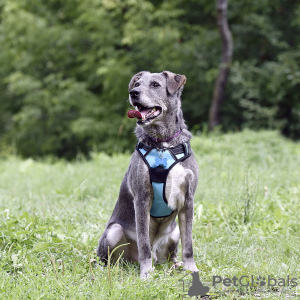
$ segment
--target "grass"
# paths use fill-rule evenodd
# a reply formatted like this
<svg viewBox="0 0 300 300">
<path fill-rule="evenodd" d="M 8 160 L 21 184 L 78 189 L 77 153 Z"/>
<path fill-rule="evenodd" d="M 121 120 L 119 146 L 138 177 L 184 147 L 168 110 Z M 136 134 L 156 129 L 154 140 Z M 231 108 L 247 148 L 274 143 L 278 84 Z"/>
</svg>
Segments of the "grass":
<svg viewBox="0 0 300 300">
<path fill-rule="evenodd" d="M 69 163 L 61 160 L 55 162 L 24 160 L 14 157 L 3 157 L 0 162 L 0 299 L 182 299 L 184 292 L 180 280 L 184 275 L 186 285 L 192 277 L 181 269 L 173 270 L 166 264 L 156 266 L 153 278 L 143 281 L 139 280 L 139 266 L 135 264 L 118 265 L 104 270 L 96 266 L 95 249 L 117 199 L 120 183 L 129 163 L 130 155 L 122 154 L 110 157 L 102 153 L 96 153 L 92 160 Z M 211 287 L 210 294 L 212 299 L 282 299 L 282 289 L 277 286 L 272 289 L 229 287 L 227 291 L 221 283 L 214 290 L 211 285 L 213 275 L 230 278 L 251 275 L 265 277 L 284 278 L 288 275 L 296 277 L 300 266 L 300 217 L 300 145 L 284 139 L 277 132 L 245 132 L 233 134 L 194 137 L 192 144 L 199 166 L 200 178 L 195 198 L 194 229 L 194 253 L 201 280 Z M 298 296 L 298 287 L 294 287 L 289 290 L 293 298 Z"/>
</svg>

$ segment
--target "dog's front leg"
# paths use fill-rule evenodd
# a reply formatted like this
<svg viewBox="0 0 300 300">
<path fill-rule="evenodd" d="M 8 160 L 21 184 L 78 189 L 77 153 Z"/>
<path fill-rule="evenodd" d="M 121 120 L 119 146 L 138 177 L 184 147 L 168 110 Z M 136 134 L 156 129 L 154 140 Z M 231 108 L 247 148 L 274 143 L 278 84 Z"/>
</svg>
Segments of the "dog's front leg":
<svg viewBox="0 0 300 300">
<path fill-rule="evenodd" d="M 142 191 L 135 199 L 134 203 L 136 224 L 137 238 L 138 254 L 140 266 L 140 277 L 144 279 L 150 276 L 149 273 L 152 269 L 152 265 L 151 250 L 149 233 L 150 215 L 150 202 L 151 196 L 149 192 Z"/>
<path fill-rule="evenodd" d="M 192 232 L 193 210 L 193 199 L 189 197 L 185 200 L 185 204 L 181 209 L 178 214 L 178 217 L 180 233 L 182 245 L 182 256 L 184 267 L 184 268 L 193 272 L 197 272 L 198 270 L 196 265 L 194 261 L 193 251 L 192 238 Z"/>
</svg>

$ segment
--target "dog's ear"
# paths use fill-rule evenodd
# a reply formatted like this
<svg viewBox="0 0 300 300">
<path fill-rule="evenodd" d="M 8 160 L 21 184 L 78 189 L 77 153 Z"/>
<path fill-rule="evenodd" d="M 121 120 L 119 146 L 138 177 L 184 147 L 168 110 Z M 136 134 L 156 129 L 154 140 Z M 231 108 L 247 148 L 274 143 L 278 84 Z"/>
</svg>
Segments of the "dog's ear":
<svg viewBox="0 0 300 300">
<path fill-rule="evenodd" d="M 133 87 L 134 83 L 139 80 L 142 76 L 144 72 L 143 70 L 142 72 L 140 72 L 134 75 L 131 80 L 129 84 L 128 90 L 130 91 Z"/>
<path fill-rule="evenodd" d="M 173 73 L 169 71 L 163 71 L 163 73 L 166 77 L 167 81 L 167 88 L 168 92 L 172 95 L 176 93 L 186 82 L 186 78 L 184 75 L 176 74 Z"/>
</svg>

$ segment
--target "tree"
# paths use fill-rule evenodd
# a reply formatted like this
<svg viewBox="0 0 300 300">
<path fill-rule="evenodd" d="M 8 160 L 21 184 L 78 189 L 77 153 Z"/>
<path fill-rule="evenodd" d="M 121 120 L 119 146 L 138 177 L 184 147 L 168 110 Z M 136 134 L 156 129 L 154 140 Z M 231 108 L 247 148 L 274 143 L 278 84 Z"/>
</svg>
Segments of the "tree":
<svg viewBox="0 0 300 300">
<path fill-rule="evenodd" d="M 209 113 L 209 129 L 212 130 L 221 123 L 220 117 L 220 113 L 221 105 L 224 100 L 225 90 L 229 75 L 233 52 L 233 44 L 231 32 L 228 25 L 227 14 L 227 9 L 228 5 L 227 0 L 217 0 L 217 22 L 219 31 L 222 41 L 222 53 L 220 70 L 215 84 L 213 96 Z"/>
</svg>

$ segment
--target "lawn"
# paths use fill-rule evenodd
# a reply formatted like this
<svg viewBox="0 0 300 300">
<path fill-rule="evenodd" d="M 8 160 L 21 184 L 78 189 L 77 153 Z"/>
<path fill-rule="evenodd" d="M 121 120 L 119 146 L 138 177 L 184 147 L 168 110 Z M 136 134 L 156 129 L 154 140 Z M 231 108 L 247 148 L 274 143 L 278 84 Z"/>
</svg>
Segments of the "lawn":
<svg viewBox="0 0 300 300">
<path fill-rule="evenodd" d="M 23 160 L 15 156 L 1 157 L 0 163 L 0 299 L 182 299 L 191 281 L 191 275 L 180 268 L 174 271 L 169 264 L 157 265 L 151 279 L 139 280 L 139 266 L 135 264 L 124 264 L 104 269 L 97 267 L 95 251 L 98 240 L 110 216 L 118 195 L 120 183 L 130 161 L 130 153 L 111 156 L 101 153 L 94 153 L 91 160 L 78 159 L 74 162 L 46 160 L 37 161 L 30 159 Z M 241 133 L 194 137 L 191 143 L 199 165 L 200 177 L 195 199 L 194 225 L 193 230 L 195 258 L 201 282 L 210 287 L 209 296 L 214 299 L 271 299 L 294 298 L 300 295 L 298 286 L 280 286 L 281 279 L 296 278 L 299 286 L 300 249 L 300 145 L 285 139 L 276 132 L 255 132 L 247 130 Z M 232 284 L 228 287 L 222 283 L 212 286 L 212 277 L 230 278 L 227 283 L 243 276 L 267 283 L 246 287 Z"/>
</svg>

